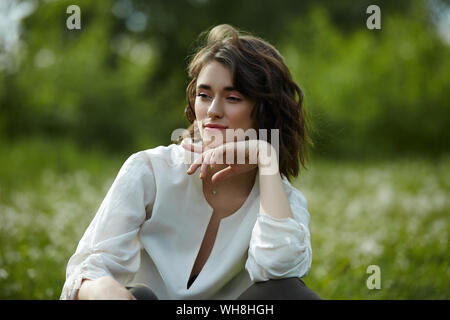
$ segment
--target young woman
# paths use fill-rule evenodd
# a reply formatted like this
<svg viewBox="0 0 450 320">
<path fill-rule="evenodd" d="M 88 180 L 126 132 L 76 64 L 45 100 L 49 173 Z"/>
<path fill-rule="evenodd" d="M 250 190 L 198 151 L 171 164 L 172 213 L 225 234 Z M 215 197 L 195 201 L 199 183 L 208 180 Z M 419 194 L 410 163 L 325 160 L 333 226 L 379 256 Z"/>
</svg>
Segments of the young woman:
<svg viewBox="0 0 450 320">
<path fill-rule="evenodd" d="M 292 79 L 283 59 L 275 48 L 259 38 L 242 34 L 229 25 L 219 25 L 210 30 L 206 44 L 193 58 L 188 69 L 192 79 L 187 88 L 187 100 L 186 115 L 191 124 L 189 128 L 190 138 L 198 132 L 200 139 L 195 143 L 176 143 L 135 153 L 125 162 L 67 266 L 67 277 L 60 299 L 319 299 L 317 295 L 305 286 L 301 278 L 309 271 L 312 259 L 309 228 L 310 219 L 304 195 L 290 184 L 290 178 L 298 175 L 300 164 L 304 165 L 306 144 L 309 140 L 306 128 L 305 113 L 302 107 L 302 92 Z M 251 138 L 233 133 L 250 131 L 257 134 Z M 270 133 L 263 135 L 261 129 L 267 129 Z M 195 161 L 186 161 L 192 154 Z M 241 154 L 245 161 L 236 161 Z"/>
</svg>

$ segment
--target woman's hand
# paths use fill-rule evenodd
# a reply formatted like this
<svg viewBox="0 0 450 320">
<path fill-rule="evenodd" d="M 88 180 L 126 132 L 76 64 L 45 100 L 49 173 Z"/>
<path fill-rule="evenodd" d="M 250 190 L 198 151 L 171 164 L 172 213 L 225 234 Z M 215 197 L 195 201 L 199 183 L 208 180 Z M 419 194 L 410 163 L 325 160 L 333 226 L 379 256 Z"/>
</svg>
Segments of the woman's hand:
<svg viewBox="0 0 450 320">
<path fill-rule="evenodd" d="M 231 142 L 225 143 L 218 146 L 204 145 L 188 143 L 182 143 L 181 145 L 187 150 L 192 152 L 201 153 L 201 156 L 196 159 L 191 165 L 187 172 L 188 174 L 192 174 L 200 167 L 200 171 L 201 177 L 205 177 L 209 166 L 212 168 L 217 164 L 228 164 L 228 167 L 215 173 L 211 179 L 213 183 L 226 179 L 234 175 L 241 174 L 254 169 L 262 164 L 260 151 L 263 147 L 267 147 L 268 143 L 262 140 L 244 140 L 246 141 Z"/>
<path fill-rule="evenodd" d="M 94 280 L 85 279 L 82 284 L 79 290 L 77 299 L 82 300 L 136 300 L 136 298 L 122 285 L 113 278 L 109 276 L 105 276 Z"/>
</svg>

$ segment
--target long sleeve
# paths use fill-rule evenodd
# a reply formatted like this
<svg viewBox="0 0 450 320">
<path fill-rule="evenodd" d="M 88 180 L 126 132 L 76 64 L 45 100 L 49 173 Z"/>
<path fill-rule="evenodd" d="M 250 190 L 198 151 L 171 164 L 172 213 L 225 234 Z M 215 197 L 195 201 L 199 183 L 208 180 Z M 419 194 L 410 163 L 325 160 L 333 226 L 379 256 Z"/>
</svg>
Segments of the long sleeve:
<svg viewBox="0 0 450 320">
<path fill-rule="evenodd" d="M 308 227 L 310 219 L 305 198 L 299 190 L 290 190 L 288 197 L 294 218 L 277 219 L 263 213 L 258 215 L 257 220 L 253 228 L 248 253 L 248 258 L 245 266 L 253 282 L 264 281 L 271 279 L 278 279 L 292 277 L 303 277 L 308 271 L 311 265 L 312 259 L 312 251 L 310 241 L 310 233 Z"/>
<path fill-rule="evenodd" d="M 140 153 L 135 153 L 128 158 L 123 165 L 98 210 L 94 218 L 88 227 L 79 243 L 75 253 L 69 260 L 66 272 L 66 279 L 60 299 L 74 299 L 76 293 L 80 286 L 83 279 L 96 279 L 103 276 L 111 276 L 121 283 L 124 284 L 131 280 L 134 274 L 138 271 L 140 264 L 140 252 L 141 246 L 137 236 L 141 226 L 153 204 L 156 190 L 153 173 L 146 156 Z"/>
</svg>

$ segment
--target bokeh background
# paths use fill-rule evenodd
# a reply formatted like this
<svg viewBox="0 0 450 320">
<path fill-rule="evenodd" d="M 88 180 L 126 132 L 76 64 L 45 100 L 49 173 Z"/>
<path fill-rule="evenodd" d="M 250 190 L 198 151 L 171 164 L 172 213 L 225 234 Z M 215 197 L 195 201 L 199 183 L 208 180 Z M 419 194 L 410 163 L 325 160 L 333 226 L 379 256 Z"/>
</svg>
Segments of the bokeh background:
<svg viewBox="0 0 450 320">
<path fill-rule="evenodd" d="M 217 24 L 227 23 L 266 39 L 278 48 L 305 96 L 305 105 L 311 117 L 311 132 L 314 143 L 308 166 L 293 183 L 306 196 L 311 217 L 313 264 L 304 281 L 324 299 L 450 299 L 450 252 L 448 248 L 450 201 L 450 94 L 450 2 L 438 0 L 379 1 L 267 0 L 205 0 L 171 1 L 162 0 L 40 1 L 1 0 L 0 10 L 0 299 L 58 299 L 65 279 L 66 264 L 125 159 L 135 151 L 171 144 L 170 135 L 175 128 L 187 128 L 188 123 L 184 116 L 187 61 L 199 44 L 197 35 Z M 68 30 L 66 7 L 75 3 L 81 8 L 81 30 Z M 368 30 L 366 7 L 376 3 L 381 9 L 381 30 Z M 375 264 L 381 269 L 381 289 L 368 290 L 366 269 Z"/>
</svg>

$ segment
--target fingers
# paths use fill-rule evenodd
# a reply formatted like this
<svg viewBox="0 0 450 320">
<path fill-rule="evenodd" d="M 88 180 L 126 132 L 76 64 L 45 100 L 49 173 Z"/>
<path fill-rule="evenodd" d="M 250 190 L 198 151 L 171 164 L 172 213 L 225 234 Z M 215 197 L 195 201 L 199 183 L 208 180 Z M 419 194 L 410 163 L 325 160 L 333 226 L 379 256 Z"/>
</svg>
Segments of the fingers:
<svg viewBox="0 0 450 320">
<path fill-rule="evenodd" d="M 209 166 L 211 157 L 213 155 L 213 151 L 212 150 L 203 153 L 193 162 L 187 171 L 187 174 L 193 174 L 200 167 L 201 167 L 200 172 L 200 178 L 202 178 L 206 176 L 207 172 L 207 167 Z"/>
<path fill-rule="evenodd" d="M 183 143 L 185 142 L 181 143 L 181 146 L 187 150 L 192 152 L 201 153 L 203 152 L 203 146 L 201 145 L 189 143 Z"/>
<path fill-rule="evenodd" d="M 206 177 L 208 168 L 212 169 L 215 164 L 245 164 L 245 148 L 241 150 L 236 148 L 236 143 L 229 143 L 210 149 L 202 145 L 187 143 L 182 143 L 183 148 L 192 152 L 201 153 L 201 155 L 195 159 L 187 171 L 188 175 L 194 174 L 199 167 L 200 169 L 200 179 Z M 217 173 L 213 181 L 214 182 L 222 180 L 236 173 L 232 166 L 225 169 Z M 241 160 L 236 154 L 240 152 L 244 156 Z"/>
<path fill-rule="evenodd" d="M 182 147 L 187 150 L 191 152 L 199 153 L 202 155 L 196 159 L 191 165 L 187 171 L 187 174 L 191 175 L 191 174 L 195 173 L 198 168 L 201 167 L 200 174 L 200 178 L 206 177 L 206 173 L 205 160 L 207 160 L 207 156 L 206 150 L 208 150 L 208 148 L 201 144 L 195 144 L 183 141 L 181 144 Z M 208 158 L 210 158 L 209 154 Z"/>
<path fill-rule="evenodd" d="M 210 169 L 213 169 L 214 166 L 217 162 L 217 155 L 218 153 L 216 151 L 216 150 L 212 152 L 212 155 L 210 159 Z"/>
<path fill-rule="evenodd" d="M 221 170 L 213 175 L 211 179 L 211 180 L 213 184 L 224 180 L 234 175 L 235 174 L 235 170 L 234 167 L 230 166 L 229 166 L 222 170 Z"/>
<path fill-rule="evenodd" d="M 203 159 L 203 154 L 195 160 L 194 161 L 191 165 L 187 171 L 187 174 L 191 175 L 191 174 L 195 173 L 196 170 L 201 166 Z"/>
<path fill-rule="evenodd" d="M 201 170 L 200 177 L 201 179 L 205 177 L 206 177 L 207 173 L 208 167 L 210 164 L 210 160 L 213 154 L 213 151 L 206 153 L 205 158 L 201 166 Z"/>
</svg>

